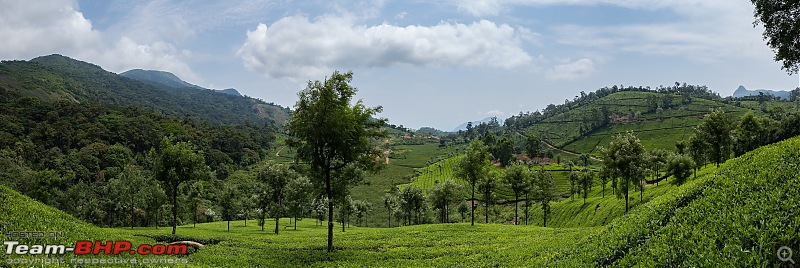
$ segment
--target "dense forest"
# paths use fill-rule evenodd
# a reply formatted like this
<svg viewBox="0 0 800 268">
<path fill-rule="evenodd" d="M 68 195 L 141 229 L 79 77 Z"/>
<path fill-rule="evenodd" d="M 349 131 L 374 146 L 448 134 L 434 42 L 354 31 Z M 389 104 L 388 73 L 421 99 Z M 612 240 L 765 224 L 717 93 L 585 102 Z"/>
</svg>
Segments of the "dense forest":
<svg viewBox="0 0 800 268">
<path fill-rule="evenodd" d="M 236 170 L 260 161 L 273 141 L 275 130 L 270 124 L 225 126 L 198 122 L 189 118 L 180 119 L 172 118 L 139 108 L 66 101 L 46 102 L 34 97 L 26 97 L 0 88 L 0 182 L 36 199 L 69 213 L 88 222 L 101 226 L 117 226 L 130 223 L 132 214 L 137 220 L 136 225 L 148 225 L 163 224 L 165 195 L 152 173 L 165 138 L 174 142 L 189 142 L 200 152 L 211 173 L 212 182 L 223 180 Z M 135 213 L 120 213 L 135 201 Z M 119 199 L 129 196 L 131 203 Z M 131 199 L 133 191 L 138 194 L 135 200 Z M 187 189 L 181 188 L 182 196 L 186 194 Z"/>
</svg>

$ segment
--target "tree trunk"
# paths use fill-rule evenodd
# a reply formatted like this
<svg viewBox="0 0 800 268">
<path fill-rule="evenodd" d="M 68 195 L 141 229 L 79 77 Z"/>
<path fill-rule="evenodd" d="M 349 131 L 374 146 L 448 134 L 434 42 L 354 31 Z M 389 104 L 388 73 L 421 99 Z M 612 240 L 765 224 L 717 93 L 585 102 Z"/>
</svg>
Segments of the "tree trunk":
<svg viewBox="0 0 800 268">
<path fill-rule="evenodd" d="M 227 223 L 227 231 L 230 232 L 230 220 L 228 220 Z"/>
<path fill-rule="evenodd" d="M 297 228 L 297 218 L 295 218 L 294 221 L 294 229 L 296 232 Z"/>
<path fill-rule="evenodd" d="M 518 196 L 515 195 L 515 212 L 514 225 L 518 225 Z"/>
<path fill-rule="evenodd" d="M 326 181 L 326 193 L 328 200 L 328 216 L 329 220 L 328 225 L 328 240 L 327 251 L 332 253 L 333 249 L 333 229 L 334 225 L 333 220 L 333 212 L 334 204 L 333 206 L 331 183 L 330 170 L 326 169 L 325 171 Z"/>
<path fill-rule="evenodd" d="M 627 183 L 626 182 L 624 197 L 625 195 L 625 213 L 627 213 L 629 208 L 629 187 Z"/>
<path fill-rule="evenodd" d="M 487 200 L 485 203 L 485 210 L 486 208 L 485 215 L 485 223 L 489 224 L 488 223 L 489 208 L 489 204 Z"/>
<path fill-rule="evenodd" d="M 193 228 L 196 228 L 197 218 L 197 206 L 196 201 L 193 206 L 194 214 Z"/>
<path fill-rule="evenodd" d="M 172 234 L 174 235 L 176 234 L 177 220 L 177 191 L 178 185 L 174 185 L 172 188 L 172 205 L 173 223 Z"/>
<path fill-rule="evenodd" d="M 471 225 L 474 226 L 474 213 L 475 203 L 474 205 L 475 199 L 475 186 L 473 183 L 472 188 L 472 197 L 470 201 L 471 223 Z"/>
<path fill-rule="evenodd" d="M 275 220 L 275 233 L 276 235 L 279 234 L 279 221 L 280 217 L 276 215 Z"/>
</svg>

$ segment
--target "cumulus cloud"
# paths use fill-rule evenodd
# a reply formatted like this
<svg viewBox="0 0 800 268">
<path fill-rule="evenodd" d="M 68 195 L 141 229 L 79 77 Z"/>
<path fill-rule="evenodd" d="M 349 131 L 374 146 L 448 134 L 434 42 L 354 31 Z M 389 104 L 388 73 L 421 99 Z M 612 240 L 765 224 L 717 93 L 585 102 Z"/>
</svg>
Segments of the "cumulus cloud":
<svg viewBox="0 0 800 268">
<path fill-rule="evenodd" d="M 26 59 L 55 53 L 98 64 L 111 71 L 120 72 L 134 68 L 154 69 L 170 71 L 184 79 L 195 83 L 201 79 L 182 60 L 189 52 L 176 50 L 171 44 L 159 41 L 142 43 L 122 34 L 116 41 L 108 41 L 105 34 L 93 28 L 91 21 L 85 18 L 74 2 L 65 0 L 23 1 L 0 1 L 4 9 L 0 9 L 0 45 L 0 59 Z"/>
<path fill-rule="evenodd" d="M 546 78 L 552 80 L 574 80 L 580 78 L 585 77 L 591 74 L 595 71 L 594 63 L 591 59 L 579 59 L 579 60 L 558 65 L 553 68 L 546 73 Z"/>
<path fill-rule="evenodd" d="M 247 39 L 237 53 L 247 68 L 276 77 L 281 77 L 305 79 L 328 74 L 333 68 L 384 67 L 402 64 L 420 66 L 450 67 L 483 66 L 493 68 L 512 69 L 529 65 L 533 58 L 522 48 L 523 43 L 535 39 L 535 34 L 526 29 L 514 28 L 505 24 L 500 25 L 484 20 L 469 24 L 453 23 L 443 23 L 433 26 L 418 26 L 414 25 L 402 27 L 386 24 L 371 26 L 357 25 L 352 18 L 327 15 L 312 21 L 303 16 L 284 17 L 271 25 L 259 24 L 255 30 L 247 32 Z"/>
</svg>

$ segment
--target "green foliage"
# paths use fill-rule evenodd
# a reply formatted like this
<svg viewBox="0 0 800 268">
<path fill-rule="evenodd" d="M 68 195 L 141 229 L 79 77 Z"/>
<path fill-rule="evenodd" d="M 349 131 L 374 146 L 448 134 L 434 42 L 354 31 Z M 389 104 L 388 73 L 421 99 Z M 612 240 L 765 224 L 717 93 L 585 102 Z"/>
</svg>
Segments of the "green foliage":
<svg viewBox="0 0 800 268">
<path fill-rule="evenodd" d="M 288 117 L 288 109 L 252 98 L 223 94 L 209 90 L 190 88 L 175 89 L 170 87 L 153 85 L 126 78 L 104 70 L 98 66 L 59 55 L 50 55 L 36 58 L 30 61 L 3 61 L 0 65 L 0 87 L 27 97 L 35 97 L 47 102 L 62 101 L 85 103 L 97 103 L 109 105 L 129 106 L 152 110 L 164 115 L 180 118 L 188 117 L 198 121 L 219 125 L 239 125 L 248 123 L 254 125 L 274 125 L 284 123 Z"/>
<path fill-rule="evenodd" d="M 352 72 L 344 73 L 334 72 L 330 78 L 320 81 L 309 82 L 305 90 L 300 92 L 293 116 L 284 127 L 289 135 L 288 145 L 296 150 L 298 162 L 310 163 L 312 181 L 318 189 L 324 189 L 325 196 L 329 199 L 329 218 L 328 251 L 333 251 L 332 235 L 333 201 L 347 194 L 348 189 L 362 180 L 362 176 L 354 176 L 357 170 L 377 171 L 383 165 L 375 159 L 382 156 L 382 151 L 371 143 L 387 134 L 381 127 L 386 124 L 386 119 L 373 119 L 374 115 L 382 111 L 382 107 L 366 107 L 361 100 L 351 106 L 351 101 L 357 90 L 350 85 L 352 78 Z"/>
<path fill-rule="evenodd" d="M 473 140 L 470 144 L 465 155 L 461 160 L 456 167 L 455 176 L 468 182 L 471 189 L 471 201 L 475 202 L 475 191 L 478 184 L 488 176 L 488 167 L 490 166 L 488 149 L 483 143 L 477 140 Z M 472 218 L 472 225 L 474 225 L 474 208 L 475 204 L 473 203 L 473 209 L 471 210 Z"/>
<path fill-rule="evenodd" d="M 531 184 L 531 190 L 536 200 L 540 202 L 543 213 L 543 226 L 547 227 L 547 217 L 550 213 L 551 206 L 550 203 L 554 198 L 555 191 L 556 189 L 554 180 L 552 174 L 549 172 L 545 172 L 542 168 L 534 174 L 532 183 Z"/>
<path fill-rule="evenodd" d="M 610 172 L 613 178 L 619 178 L 616 188 L 617 196 L 624 197 L 626 204 L 626 212 L 628 211 L 629 191 L 629 186 L 638 182 L 644 178 L 644 158 L 645 154 L 644 149 L 639 140 L 630 132 L 623 134 L 618 134 L 610 144 L 608 148 L 601 149 L 603 159 L 603 163 Z"/>
<path fill-rule="evenodd" d="M 399 206 L 406 223 L 408 225 L 426 223 L 425 214 L 428 206 L 425 197 L 422 192 L 418 187 L 412 185 L 404 188 L 399 195 Z"/>
<path fill-rule="evenodd" d="M 729 158 L 732 150 L 732 140 L 733 142 L 732 132 L 734 125 L 733 119 L 722 110 L 718 109 L 705 116 L 703 122 L 698 126 L 696 135 L 705 142 L 710 150 L 708 153 L 709 159 L 718 165 Z"/>
<path fill-rule="evenodd" d="M 753 25 L 763 24 L 764 28 L 763 37 L 775 53 L 774 60 L 783 64 L 782 69 L 786 70 L 789 74 L 798 73 L 800 66 L 800 41 L 796 38 L 800 33 L 800 19 L 797 15 L 800 11 L 800 7 L 796 1 L 750 0 L 755 6 L 755 15 L 756 21 Z"/>
<path fill-rule="evenodd" d="M 667 163 L 667 173 L 675 177 L 673 183 L 678 184 L 683 184 L 690 175 L 693 168 L 695 164 L 689 156 L 682 154 L 673 154 L 668 157 Z"/>
<path fill-rule="evenodd" d="M 447 180 L 430 190 L 428 198 L 433 206 L 433 208 L 440 211 L 439 221 L 442 223 L 448 223 L 452 221 L 449 219 L 450 206 L 457 203 L 461 200 L 464 195 L 464 187 L 461 185 L 456 183 L 451 180 Z"/>
<path fill-rule="evenodd" d="M 172 225 L 173 234 L 175 234 L 178 220 L 177 209 L 178 188 L 182 183 L 200 179 L 200 180 L 210 178 L 210 169 L 205 163 L 202 152 L 198 152 L 190 142 L 178 142 L 173 144 L 169 137 L 164 137 L 162 142 L 163 148 L 159 157 L 155 165 L 155 178 L 163 183 L 171 200 L 173 220 Z"/>
</svg>

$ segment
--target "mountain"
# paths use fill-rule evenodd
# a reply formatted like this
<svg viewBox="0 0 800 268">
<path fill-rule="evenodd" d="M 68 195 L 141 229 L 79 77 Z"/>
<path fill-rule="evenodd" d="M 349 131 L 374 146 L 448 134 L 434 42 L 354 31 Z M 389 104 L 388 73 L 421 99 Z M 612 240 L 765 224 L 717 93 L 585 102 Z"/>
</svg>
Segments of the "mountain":
<svg viewBox="0 0 800 268">
<path fill-rule="evenodd" d="M 217 92 L 233 95 L 238 96 L 242 96 L 236 89 L 232 88 L 230 88 L 226 89 L 218 90 Z"/>
<path fill-rule="evenodd" d="M 153 70 L 133 69 L 119 74 L 121 76 L 129 78 L 147 83 L 152 84 L 164 86 L 172 88 L 193 88 L 204 89 L 196 85 L 191 84 L 182 80 L 178 77 L 172 73 L 163 71 Z"/>
<path fill-rule="evenodd" d="M 207 90 L 214 90 L 205 88 L 186 82 L 170 72 L 155 70 L 132 69 L 128 71 L 119 74 L 119 75 L 153 85 L 167 87 L 176 89 L 187 88 L 193 88 Z M 232 88 L 220 90 L 215 90 L 217 92 L 238 96 L 242 96 L 236 89 Z"/>
<path fill-rule="evenodd" d="M 491 122 L 493 118 L 498 118 L 495 116 L 491 116 L 493 117 L 488 117 L 478 121 L 473 121 L 471 122 L 473 126 L 476 126 L 482 123 L 487 123 Z M 454 128 L 452 132 L 457 132 L 461 130 L 466 130 L 469 122 L 465 122 L 455 128 Z M 500 124 L 502 125 L 502 122 L 500 122 L 500 119 L 497 119 Z"/>
<path fill-rule="evenodd" d="M 760 93 L 764 93 L 764 94 L 782 98 L 785 99 L 790 99 L 790 91 L 780 91 L 761 89 L 752 90 L 748 90 L 743 86 L 741 84 L 733 94 L 732 97 L 736 98 L 750 96 L 756 96 Z"/>
<path fill-rule="evenodd" d="M 179 85 L 182 80 L 166 72 L 145 72 L 136 71 L 131 74 L 147 74 L 162 82 L 146 83 L 107 71 L 96 65 L 56 54 L 35 58 L 29 61 L 4 61 L 0 63 L 0 89 L 8 90 L 27 97 L 35 97 L 43 101 L 67 101 L 83 103 L 93 102 L 112 105 L 137 107 L 155 111 L 164 115 L 179 118 L 190 118 L 217 125 L 257 124 L 281 125 L 289 118 L 289 109 L 253 98 L 220 93 L 209 90 L 198 90 L 196 86 L 176 88 L 169 85 Z"/>
</svg>

